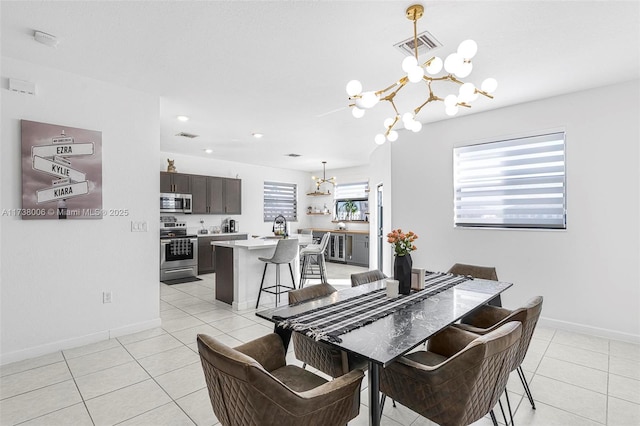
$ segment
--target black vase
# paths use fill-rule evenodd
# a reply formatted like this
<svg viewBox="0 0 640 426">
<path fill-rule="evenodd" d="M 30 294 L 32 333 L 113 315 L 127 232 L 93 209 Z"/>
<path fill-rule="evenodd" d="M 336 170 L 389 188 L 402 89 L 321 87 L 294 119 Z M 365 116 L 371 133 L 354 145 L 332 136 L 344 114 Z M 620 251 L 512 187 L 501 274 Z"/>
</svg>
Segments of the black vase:
<svg viewBox="0 0 640 426">
<path fill-rule="evenodd" d="M 399 294 L 409 295 L 411 288 L 411 282 L 412 260 L 410 254 L 407 254 L 403 256 L 396 256 L 394 262 L 394 279 L 399 281 Z"/>
</svg>

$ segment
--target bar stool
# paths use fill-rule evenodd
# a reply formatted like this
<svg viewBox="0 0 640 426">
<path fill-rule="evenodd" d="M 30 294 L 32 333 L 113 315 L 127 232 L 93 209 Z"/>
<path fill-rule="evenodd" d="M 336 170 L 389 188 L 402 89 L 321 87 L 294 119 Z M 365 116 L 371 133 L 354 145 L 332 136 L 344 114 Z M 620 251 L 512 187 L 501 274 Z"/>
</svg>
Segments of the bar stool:
<svg viewBox="0 0 640 426">
<path fill-rule="evenodd" d="M 326 232 L 323 236 L 319 244 L 309 244 L 299 252 L 302 259 L 302 264 L 299 288 L 302 288 L 307 279 L 318 278 L 320 279 L 322 283 L 327 282 L 325 259 L 324 254 L 330 238 L 330 232 Z M 317 273 L 314 269 L 314 260 L 317 267 Z"/>
<path fill-rule="evenodd" d="M 295 280 L 292 268 L 291 263 L 295 258 L 298 253 L 298 239 L 282 239 L 278 241 L 274 254 L 271 258 L 258 257 L 259 260 L 265 262 L 265 265 L 259 291 L 258 298 L 256 305 L 256 309 L 258 308 L 260 298 L 262 291 L 276 295 L 276 307 L 280 298 L 280 294 L 289 290 L 282 291 L 282 288 L 291 289 L 295 289 Z M 272 286 L 263 287 L 268 264 L 276 264 L 276 284 Z M 280 264 L 288 264 L 292 280 L 292 286 L 281 285 L 280 278 Z"/>
</svg>

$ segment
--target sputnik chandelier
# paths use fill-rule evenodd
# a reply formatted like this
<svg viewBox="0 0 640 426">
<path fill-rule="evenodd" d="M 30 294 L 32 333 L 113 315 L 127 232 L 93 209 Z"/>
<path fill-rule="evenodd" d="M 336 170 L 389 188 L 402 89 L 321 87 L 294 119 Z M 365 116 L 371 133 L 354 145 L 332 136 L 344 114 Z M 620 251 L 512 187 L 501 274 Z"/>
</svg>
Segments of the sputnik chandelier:
<svg viewBox="0 0 640 426">
<path fill-rule="evenodd" d="M 324 183 L 330 183 L 330 184 L 335 186 L 336 184 L 336 177 L 330 177 L 328 180 L 326 177 L 326 161 L 322 161 L 323 167 L 323 176 L 322 178 L 314 176 L 312 176 L 312 180 L 314 180 L 316 185 L 316 191 L 320 191 L 320 186 Z"/>
<path fill-rule="evenodd" d="M 406 9 L 406 18 L 413 21 L 414 39 L 414 56 L 408 56 L 402 62 L 402 69 L 406 74 L 393 84 L 381 90 L 363 92 L 363 87 L 360 81 L 356 80 L 349 81 L 346 87 L 352 109 L 352 115 L 356 118 L 360 118 L 365 115 L 365 110 L 372 108 L 381 101 L 386 101 L 391 104 L 395 113 L 394 117 L 387 118 L 384 122 L 385 131 L 376 135 L 374 141 L 381 146 L 387 139 L 392 142 L 398 139 L 398 133 L 394 128 L 401 118 L 406 129 L 418 132 L 422 129 L 422 123 L 415 118 L 425 105 L 434 101 L 443 101 L 445 106 L 445 113 L 450 116 L 456 115 L 460 107 L 471 108 L 470 102 L 475 100 L 481 95 L 493 99 L 492 93 L 497 89 L 497 81 L 492 78 L 488 78 L 483 81 L 480 88 L 476 88 L 473 83 L 460 81 L 472 72 L 472 64 L 471 60 L 477 52 L 477 43 L 471 39 L 461 42 L 456 52 L 449 54 L 444 61 L 436 55 L 420 65 L 418 59 L 417 20 L 423 16 L 424 10 L 423 5 L 415 4 Z M 400 90 L 410 83 L 416 83 L 426 82 L 429 92 L 429 97 L 420 105 L 411 111 L 401 115 L 396 106 L 394 99 Z M 449 81 L 459 85 L 458 94 L 449 94 L 443 98 L 435 95 L 432 89 L 432 83 L 439 81 Z M 446 75 L 437 76 L 444 67 Z"/>
</svg>

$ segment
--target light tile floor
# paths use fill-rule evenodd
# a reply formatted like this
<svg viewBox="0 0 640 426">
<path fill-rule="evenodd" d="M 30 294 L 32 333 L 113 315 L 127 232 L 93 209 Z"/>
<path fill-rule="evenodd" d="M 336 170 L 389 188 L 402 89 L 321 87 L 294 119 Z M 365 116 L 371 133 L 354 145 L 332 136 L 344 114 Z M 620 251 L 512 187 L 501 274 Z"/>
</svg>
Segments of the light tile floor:
<svg viewBox="0 0 640 426">
<path fill-rule="evenodd" d="M 256 317 L 253 310 L 235 312 L 214 298 L 215 275 L 202 275 L 202 281 L 170 286 L 160 284 L 162 327 L 6 365 L 0 367 L 0 425 L 200 425 L 208 426 L 218 424 L 211 408 L 195 342 L 196 333 L 207 333 L 233 346 L 272 332 L 272 324 Z M 538 326 L 523 366 L 536 402 L 537 410 L 531 408 L 516 373 L 511 376 L 508 386 L 511 404 L 515 409 L 515 422 L 518 426 L 587 425 L 640 426 L 640 346 L 628 343 Z M 405 425 L 420 426 L 433 424 L 405 407 L 386 404 L 382 425 Z M 349 285 L 349 274 L 363 269 L 329 264 L 329 281 L 338 285 Z M 368 425 L 367 378 L 363 382 L 360 414 L 350 425 Z M 288 362 L 299 365 L 290 347 Z M 480 420 L 477 425 L 491 425 L 489 417 Z"/>
</svg>

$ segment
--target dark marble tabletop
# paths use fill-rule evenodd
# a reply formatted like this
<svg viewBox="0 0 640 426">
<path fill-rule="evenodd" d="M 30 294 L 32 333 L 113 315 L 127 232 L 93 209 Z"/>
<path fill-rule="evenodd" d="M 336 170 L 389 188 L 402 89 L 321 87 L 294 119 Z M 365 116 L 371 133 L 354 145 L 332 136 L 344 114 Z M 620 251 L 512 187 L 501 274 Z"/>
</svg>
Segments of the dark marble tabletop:
<svg viewBox="0 0 640 426">
<path fill-rule="evenodd" d="M 385 367 L 395 360 L 426 340 L 436 333 L 485 303 L 513 285 L 509 283 L 477 279 L 472 279 L 362 327 L 341 335 L 342 343 L 328 343 L 336 347 L 362 356 Z M 286 317 L 326 305 L 377 289 L 386 287 L 383 280 L 342 290 L 329 296 L 293 306 L 284 306 L 257 312 L 257 316 L 275 322 L 274 316 Z"/>
</svg>

